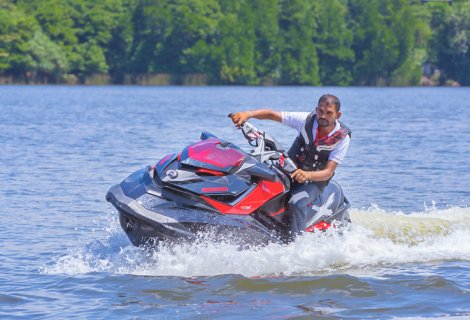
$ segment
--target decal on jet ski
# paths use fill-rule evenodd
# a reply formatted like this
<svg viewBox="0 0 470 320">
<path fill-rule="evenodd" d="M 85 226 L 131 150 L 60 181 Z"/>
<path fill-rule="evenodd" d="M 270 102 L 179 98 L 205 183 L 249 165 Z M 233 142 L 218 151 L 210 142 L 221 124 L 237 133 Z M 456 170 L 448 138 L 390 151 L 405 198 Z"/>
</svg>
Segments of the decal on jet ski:
<svg viewBox="0 0 470 320">
<path fill-rule="evenodd" d="M 333 211 L 330 207 L 334 200 L 335 194 L 336 193 L 332 193 L 324 203 L 322 206 L 318 206 L 312 205 L 312 209 L 316 211 L 315 215 L 310 219 L 306 225 L 309 226 L 315 222 L 317 220 L 323 216 L 327 216 L 331 215 Z"/>
<path fill-rule="evenodd" d="M 198 166 L 209 165 L 209 169 L 220 169 L 223 171 L 230 171 L 233 167 L 237 167 L 245 160 L 245 155 L 240 151 L 231 147 L 221 147 L 222 142 L 217 139 L 211 138 L 196 143 L 189 146 L 182 152 L 180 160 L 182 163 L 191 164 L 198 164 Z"/>
<path fill-rule="evenodd" d="M 216 193 L 227 192 L 229 190 L 228 187 L 205 187 L 207 188 L 202 188 L 202 192 L 207 193 Z"/>
<path fill-rule="evenodd" d="M 284 192 L 284 185 L 280 181 L 274 182 L 269 181 L 265 180 L 261 180 L 253 191 L 245 197 L 240 202 L 233 206 L 210 198 L 205 196 L 201 197 L 213 207 L 219 211 L 224 214 L 249 214 L 256 210 L 268 201 L 283 192 Z M 247 209 L 248 205 L 251 208 Z"/>
<path fill-rule="evenodd" d="M 175 155 L 175 153 L 170 153 L 172 154 L 169 154 L 163 158 L 158 162 L 158 165 L 161 165 L 168 161 L 170 158 L 171 157 Z"/>
</svg>

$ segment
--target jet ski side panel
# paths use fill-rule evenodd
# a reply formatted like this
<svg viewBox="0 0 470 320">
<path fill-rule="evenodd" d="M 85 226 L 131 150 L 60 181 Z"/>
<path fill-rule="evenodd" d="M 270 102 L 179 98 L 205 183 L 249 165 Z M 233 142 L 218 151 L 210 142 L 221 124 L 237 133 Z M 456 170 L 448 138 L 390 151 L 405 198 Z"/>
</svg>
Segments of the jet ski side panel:
<svg viewBox="0 0 470 320">
<path fill-rule="evenodd" d="M 118 185 L 113 186 L 106 195 L 106 199 L 118 209 L 120 216 L 120 224 L 133 244 L 138 246 L 148 241 L 194 241 L 202 231 L 217 234 L 217 238 L 225 238 L 229 240 L 232 237 L 246 244 L 259 244 L 271 242 L 279 242 L 279 237 L 276 232 L 267 228 L 251 216 L 227 216 L 214 211 L 210 211 L 193 207 L 188 207 L 174 201 L 169 201 L 157 195 L 153 188 L 145 187 L 149 181 L 148 174 L 145 169 L 135 173 Z"/>
</svg>

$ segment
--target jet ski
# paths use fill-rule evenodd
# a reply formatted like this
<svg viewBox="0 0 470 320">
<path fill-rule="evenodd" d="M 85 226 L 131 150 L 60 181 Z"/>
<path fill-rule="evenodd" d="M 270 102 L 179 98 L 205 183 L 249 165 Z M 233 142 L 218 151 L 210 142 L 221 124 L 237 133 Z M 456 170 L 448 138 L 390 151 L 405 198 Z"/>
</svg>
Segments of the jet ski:
<svg viewBox="0 0 470 320">
<path fill-rule="evenodd" d="M 251 147 L 247 151 L 206 131 L 202 132 L 200 141 L 187 146 L 180 152 L 168 154 L 154 165 L 150 165 L 132 174 L 120 183 L 110 188 L 105 197 L 118 211 L 120 224 L 133 245 L 140 246 L 187 241 L 196 241 L 205 235 L 210 235 L 211 239 L 218 241 L 230 241 L 245 245 L 261 245 L 271 243 L 287 243 L 293 240 L 289 232 L 289 220 L 287 214 L 287 206 L 291 181 L 290 174 L 298 168 L 281 145 L 269 134 L 258 129 L 252 123 L 246 122 L 239 128 Z M 322 194 L 314 201 L 308 214 L 306 232 L 319 232 L 334 228 L 339 230 L 347 226 L 350 222 L 349 208 L 350 204 L 338 183 L 331 180 Z"/>
</svg>

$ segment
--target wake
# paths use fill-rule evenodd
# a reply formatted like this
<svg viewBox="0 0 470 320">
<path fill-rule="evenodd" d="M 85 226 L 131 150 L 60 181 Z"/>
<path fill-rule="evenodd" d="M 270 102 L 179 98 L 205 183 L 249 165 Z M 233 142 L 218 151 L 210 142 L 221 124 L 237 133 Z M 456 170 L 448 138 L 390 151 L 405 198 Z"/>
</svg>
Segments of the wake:
<svg viewBox="0 0 470 320">
<path fill-rule="evenodd" d="M 94 241 L 83 247 L 71 249 L 67 255 L 56 258 L 40 271 L 49 274 L 80 274 L 94 272 L 156 276 L 179 276 L 183 277 L 204 276 L 211 276 L 223 274 L 240 274 L 248 277 L 257 276 L 275 276 L 308 275 L 336 272 L 348 272 L 355 270 L 372 269 L 406 263 L 421 263 L 450 260 L 470 260 L 470 208 L 452 207 L 444 210 L 432 208 L 409 214 L 398 212 L 388 212 L 376 206 L 366 210 L 352 209 L 350 212 L 353 225 L 341 235 L 334 232 L 306 234 L 291 244 L 287 245 L 274 244 L 242 250 L 236 245 L 211 241 L 210 236 L 202 237 L 196 244 L 162 245 L 156 250 L 144 250 L 132 246 L 120 228 L 115 214 L 110 218 L 107 239 L 102 241 Z"/>
</svg>

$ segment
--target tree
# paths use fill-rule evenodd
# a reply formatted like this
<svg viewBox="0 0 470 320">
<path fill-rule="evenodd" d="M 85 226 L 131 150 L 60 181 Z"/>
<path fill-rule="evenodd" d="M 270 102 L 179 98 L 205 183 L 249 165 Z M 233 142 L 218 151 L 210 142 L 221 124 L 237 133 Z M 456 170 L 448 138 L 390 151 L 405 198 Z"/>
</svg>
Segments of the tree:
<svg viewBox="0 0 470 320">
<path fill-rule="evenodd" d="M 135 0 L 124 0 L 119 7 L 116 8 L 116 24 L 110 32 L 110 38 L 107 44 L 105 53 L 111 79 L 113 83 L 124 83 L 125 75 L 130 72 L 130 63 L 134 32 L 133 15 L 136 10 L 137 5 Z"/>
<path fill-rule="evenodd" d="M 105 55 L 106 50 L 111 39 L 113 30 L 117 27 L 119 20 L 119 14 L 122 14 L 122 0 L 105 0 L 97 2 L 89 0 L 76 0 L 72 1 L 54 0 L 46 0 L 38 1 L 24 0 L 17 3 L 30 15 L 35 17 L 45 34 L 65 52 L 70 71 L 82 81 L 89 75 L 95 73 L 104 73 L 108 71 L 108 67 Z"/>
<path fill-rule="evenodd" d="M 220 1 L 223 14 L 223 18 L 220 22 L 219 27 L 220 32 L 216 44 L 216 51 L 218 54 L 218 75 L 220 80 L 225 83 L 238 84 L 256 84 L 259 82 L 255 70 L 255 17 L 251 9 L 251 5 L 249 1 L 242 1 L 236 2 L 224 0 Z"/>
<path fill-rule="evenodd" d="M 255 17 L 254 21 L 255 42 L 254 69 L 256 74 L 260 81 L 270 83 L 278 83 L 281 77 L 281 47 L 279 23 L 280 11 L 280 5 L 279 0 L 259 0 L 251 2 L 251 11 Z M 263 17 L 262 20 L 256 17 Z"/>
<path fill-rule="evenodd" d="M 318 52 L 321 83 L 324 85 L 348 85 L 352 83 L 352 64 L 354 60 L 354 51 L 351 49 L 353 41 L 353 36 L 352 31 L 348 28 L 347 21 L 348 8 L 341 0 L 322 0 L 320 3 L 317 21 L 318 29 L 314 37 L 314 41 Z"/>
<path fill-rule="evenodd" d="M 34 19 L 26 14 L 9 1 L 0 0 L 0 71 L 15 76 L 19 76 L 28 78 L 28 72 L 34 69 L 34 61 L 30 54 L 30 47 L 28 43 L 33 37 L 36 30 L 38 30 L 38 25 Z"/>
<path fill-rule="evenodd" d="M 134 13 L 133 22 L 134 37 L 130 55 L 132 73 L 138 73 L 153 72 L 179 74 L 199 72 L 206 67 L 200 52 L 206 53 L 204 48 L 210 41 L 217 30 L 218 20 L 220 16 L 220 9 L 216 0 L 189 0 L 159 1 L 145 0 L 139 2 Z"/>
<path fill-rule="evenodd" d="M 470 84 L 470 1 L 455 1 L 453 6 L 437 3 L 416 6 L 408 0 L 371 1 L 367 0 L 149 0 L 0 0 L 0 72 L 28 80 L 39 78 L 43 81 L 61 82 L 70 73 L 82 82 L 93 73 L 108 73 L 114 83 L 123 83 L 126 75 L 142 75 L 150 73 L 164 73 L 180 79 L 184 75 L 197 73 L 206 75 L 210 83 L 255 85 L 265 83 L 296 85 L 414 85 L 419 81 L 424 61 L 430 62 L 442 71 L 442 82 L 452 78 L 463 84 Z"/>
<path fill-rule="evenodd" d="M 432 15 L 431 26 L 434 30 L 434 34 L 431 40 L 430 46 L 431 50 L 431 60 L 441 69 L 443 76 L 441 80 L 443 83 L 448 79 L 454 79 L 464 85 L 470 85 L 470 2 L 457 2 L 452 8 L 442 7 L 436 7 Z"/>
<path fill-rule="evenodd" d="M 316 2 L 305 0 L 281 0 L 281 13 L 279 21 L 281 40 L 281 83 L 285 84 L 316 85 L 320 83 L 317 49 L 313 42 L 317 29 L 317 17 L 318 10 Z"/>
<path fill-rule="evenodd" d="M 61 81 L 63 77 L 68 71 L 68 62 L 64 51 L 56 44 L 49 39 L 39 28 L 34 34 L 34 35 L 28 42 L 29 49 L 28 52 L 34 62 L 30 66 L 30 70 L 34 73 L 34 77 L 42 80 L 48 82 L 56 83 Z"/>
<path fill-rule="evenodd" d="M 352 47 L 355 53 L 356 59 L 353 74 L 354 82 L 363 85 L 390 84 L 392 80 L 392 75 L 406 62 L 408 57 L 412 56 L 415 44 L 415 36 L 417 32 L 417 26 L 412 9 L 407 0 L 379 1 L 355 0 L 349 0 L 350 25 L 355 35 Z"/>
</svg>

